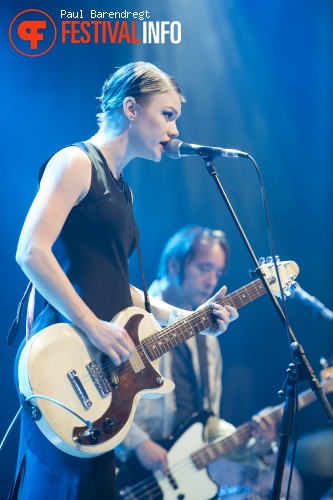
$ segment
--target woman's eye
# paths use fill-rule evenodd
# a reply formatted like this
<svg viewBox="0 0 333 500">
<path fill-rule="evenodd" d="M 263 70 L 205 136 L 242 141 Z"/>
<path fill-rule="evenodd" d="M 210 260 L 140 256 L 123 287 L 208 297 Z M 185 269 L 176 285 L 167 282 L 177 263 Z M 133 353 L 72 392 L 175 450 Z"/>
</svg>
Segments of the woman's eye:
<svg viewBox="0 0 333 500">
<path fill-rule="evenodd" d="M 164 112 L 164 116 L 165 116 L 170 119 L 172 118 L 172 112 Z"/>
</svg>

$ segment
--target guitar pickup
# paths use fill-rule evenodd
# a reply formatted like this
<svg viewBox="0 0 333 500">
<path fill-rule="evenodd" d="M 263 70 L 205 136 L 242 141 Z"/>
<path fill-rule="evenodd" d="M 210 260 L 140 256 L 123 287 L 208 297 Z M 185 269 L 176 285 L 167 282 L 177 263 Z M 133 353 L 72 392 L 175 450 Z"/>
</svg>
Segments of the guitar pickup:
<svg viewBox="0 0 333 500">
<path fill-rule="evenodd" d="M 145 366 L 137 350 L 131 356 L 129 359 L 129 361 L 131 365 L 134 372 L 134 373 L 138 373 L 144 370 L 145 368 Z"/>
<path fill-rule="evenodd" d="M 72 369 L 67 373 L 69 379 L 71 382 L 81 402 L 86 409 L 90 408 L 92 405 L 92 403 L 87 394 L 86 390 L 85 390 L 81 381 L 77 374 L 76 370 Z"/>
<path fill-rule="evenodd" d="M 86 367 L 91 378 L 95 386 L 99 392 L 102 397 L 104 397 L 108 395 L 111 391 L 111 387 L 107 379 L 102 370 L 99 366 L 94 360 L 86 365 Z"/>
</svg>

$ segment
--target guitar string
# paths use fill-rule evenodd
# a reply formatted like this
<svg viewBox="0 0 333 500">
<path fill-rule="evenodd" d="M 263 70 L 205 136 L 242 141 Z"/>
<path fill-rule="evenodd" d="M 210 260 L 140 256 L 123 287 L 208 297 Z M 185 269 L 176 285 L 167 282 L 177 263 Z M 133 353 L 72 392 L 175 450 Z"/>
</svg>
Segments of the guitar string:
<svg viewBox="0 0 333 500">
<path fill-rule="evenodd" d="M 180 482 L 190 476 L 193 477 L 193 466 L 196 467 L 199 473 L 202 469 L 198 468 L 193 457 L 198 454 L 204 455 L 208 448 L 217 447 L 214 445 L 219 444 L 222 448 L 222 452 L 220 451 L 218 456 L 212 459 L 212 455 L 208 455 L 208 463 L 202 468 L 205 468 L 212 463 L 221 458 L 228 453 L 242 446 L 249 438 L 251 433 L 250 428 L 250 424 L 246 423 L 240 428 L 235 431 L 230 435 L 222 439 L 217 443 L 212 443 L 194 452 L 189 456 L 173 464 L 171 475 L 175 479 L 176 483 Z M 129 487 L 123 489 L 127 496 L 122 495 L 120 496 L 125 500 L 133 497 L 127 495 L 135 494 L 135 499 L 139 500 L 147 497 L 148 492 L 150 494 L 156 493 L 160 494 L 161 488 L 154 477 L 150 477 L 139 482 Z M 234 440 L 237 436 L 237 441 Z M 178 472 L 172 472 L 176 470 Z"/>
<path fill-rule="evenodd" d="M 225 437 L 214 443 L 209 444 L 193 452 L 190 456 L 185 458 L 180 461 L 173 464 L 171 474 L 175 478 L 176 482 L 180 482 L 190 475 L 193 477 L 193 464 L 197 469 L 199 473 L 202 470 L 197 467 L 193 457 L 200 455 L 204 457 L 202 462 L 203 468 L 207 468 L 212 463 L 222 458 L 227 454 L 245 444 L 251 435 L 251 424 L 247 422 L 234 431 L 231 435 Z M 160 495 L 161 489 L 157 481 L 153 476 L 148 478 L 144 479 L 133 485 L 122 488 L 125 494 L 120 496 L 124 500 L 130 500 L 134 494 L 136 500 L 146 498 L 148 493 L 151 495 L 156 492 Z M 315 394 L 309 389 L 299 395 L 300 402 L 304 405 L 315 400 Z M 283 409 L 279 404 L 275 409 L 268 410 L 268 413 L 276 424 L 281 420 Z M 219 448 L 217 457 L 213 459 L 211 454 L 206 455 L 207 448 L 211 450 L 214 455 L 214 449 Z M 177 473 L 172 472 L 177 469 Z"/>
<path fill-rule="evenodd" d="M 135 495 L 135 500 L 139 500 L 145 498 L 147 498 L 147 494 L 149 494 L 149 498 L 153 498 L 150 496 L 155 493 L 160 494 L 161 488 L 156 480 L 153 475 L 151 478 L 147 478 L 134 485 L 122 489 L 126 494 L 126 496 L 120 495 L 124 500 L 128 499 L 129 500 Z M 193 465 L 191 463 L 191 456 L 173 464 L 173 470 L 177 469 L 177 474 L 171 472 L 171 476 L 175 478 L 176 482 L 179 483 L 184 480 L 188 477 L 193 477 Z M 176 493 L 171 483 L 170 488 Z M 200 473 L 200 468 L 196 470 Z M 167 477 L 164 479 L 168 479 L 168 475 Z"/>
<path fill-rule="evenodd" d="M 217 442 L 207 445 L 201 449 L 197 450 L 191 454 L 190 458 L 193 457 L 193 461 L 196 467 L 196 463 L 203 468 L 207 468 L 208 465 L 219 458 L 221 458 L 227 453 L 244 444 L 250 436 L 249 433 L 250 425 L 249 423 L 245 423 L 237 429 L 230 435 Z M 300 393 L 298 402 L 300 410 L 304 407 L 315 400 L 315 395 L 311 389 L 309 389 Z M 283 403 L 273 408 L 267 408 L 267 412 L 273 419 L 276 424 L 282 419 Z M 333 379 L 328 375 L 322 382 L 322 385 L 325 393 L 333 391 Z M 130 487 L 133 488 L 137 488 L 141 485 L 150 485 L 146 480 Z M 184 474 L 186 470 L 181 471 L 182 462 L 179 462 L 179 472 Z M 212 460 L 212 456 L 211 453 L 215 453 L 217 448 L 217 457 Z M 211 452 L 206 453 L 209 448 Z M 152 483 L 154 483 L 154 479 L 152 479 Z M 235 437 L 238 440 L 235 442 Z M 136 499 L 139 500 L 140 496 Z"/>
<path fill-rule="evenodd" d="M 258 279 L 217 301 L 218 302 L 224 305 L 230 304 L 237 308 L 237 304 L 232 301 L 234 297 L 239 300 L 238 308 L 243 306 L 244 304 L 243 300 L 240 294 L 244 297 L 244 293 L 245 291 L 250 301 L 260 297 L 265 291 L 262 286 L 262 282 Z M 191 316 L 158 332 L 143 340 L 144 344 L 147 348 L 154 347 L 154 350 L 163 345 L 162 341 L 171 342 L 170 338 L 166 335 L 174 333 L 174 329 L 179 329 L 179 322 L 186 326 L 186 320 L 193 321 L 193 314 Z M 103 362 L 102 369 L 110 367 L 113 371 L 122 372 L 123 375 L 133 371 L 131 363 L 127 361 L 118 367 L 115 367 L 111 359 L 107 362 Z M 76 374 L 85 389 L 96 386 L 89 373 Z M 136 348 L 136 351 L 139 355 L 144 367 L 150 364 L 150 360 L 146 357 L 146 351 L 140 343 Z M 184 341 L 186 341 L 185 332 L 189 338 L 192 337 L 198 333 L 189 325 L 191 328 L 190 332 L 187 330 L 179 333 L 184 336 Z M 195 318 L 202 319 L 200 318 L 209 311 L 209 306 L 197 311 Z M 163 350 L 154 358 L 157 359 L 164 353 Z M 258 283 L 261 288 L 261 294 L 257 288 Z M 255 296 L 251 296 L 251 291 L 252 292 L 255 291 Z M 141 351 L 144 354 L 143 359 L 140 355 Z M 171 348 L 179 344 L 175 343 Z M 169 345 L 167 350 L 171 350 Z M 248 303 L 249 301 L 244 302 Z"/>
<path fill-rule="evenodd" d="M 179 341 L 174 346 L 171 342 L 184 335 L 184 338 L 181 343 L 194 336 L 198 333 L 194 329 L 191 325 L 194 321 L 193 315 L 200 321 L 203 322 L 202 317 L 206 318 L 207 314 L 210 310 L 209 306 L 195 312 L 190 316 L 166 328 L 156 332 L 143 340 L 144 346 L 140 344 L 136 347 L 136 351 L 139 355 L 141 360 L 145 366 L 151 364 L 145 352 L 144 345 L 148 349 L 154 347 L 159 355 L 154 358 L 157 359 L 163 354 L 177 345 L 179 345 Z M 238 308 L 262 296 L 258 291 L 256 285 L 261 284 L 260 280 L 255 281 L 243 287 L 229 295 L 216 301 L 224 305 L 231 305 Z M 131 363 L 127 361 L 118 367 L 115 367 L 111 359 L 108 358 L 108 361 L 104 361 L 101 365 L 102 369 L 110 369 L 116 371 L 121 371 L 123 375 L 133 370 Z M 77 374 L 85 388 L 94 385 L 89 373 Z M 174 334 L 174 330 L 179 330 L 183 326 L 183 330 L 178 335 L 171 338 L 168 336 Z M 162 346 L 170 342 L 172 347 L 168 346 L 167 351 L 163 350 Z M 250 299 L 244 303 L 244 291 L 246 291 L 246 295 Z M 237 305 L 233 298 L 238 297 L 239 302 Z M 86 379 L 88 381 L 87 386 L 83 384 Z M 140 355 L 141 351 L 144 355 L 143 360 Z M 242 292 L 243 298 L 241 296 Z"/>
<path fill-rule="evenodd" d="M 171 475 L 175 477 L 176 482 L 185 478 L 193 475 L 193 466 L 195 466 L 199 473 L 201 469 L 197 467 L 195 460 L 196 455 L 203 456 L 207 459 L 203 461 L 204 468 L 225 455 L 243 445 L 249 438 L 251 434 L 251 423 L 247 423 L 234 431 L 231 435 L 227 436 L 216 443 L 209 444 L 191 454 L 187 457 L 173 464 L 173 470 L 177 469 L 177 475 L 171 471 Z M 153 486 L 148 492 L 150 494 L 161 489 L 156 482 L 156 480 L 152 477 L 141 481 L 130 487 L 130 489 L 125 492 L 135 494 L 136 500 L 139 500 L 147 494 L 147 487 Z M 213 450 L 219 447 L 218 455 L 215 455 L 215 451 L 212 451 L 214 457 L 213 459 L 211 454 L 207 454 L 207 449 Z M 140 489 L 142 492 L 142 496 L 137 496 L 138 492 L 140 495 Z M 131 497 L 121 497 L 125 499 Z"/>
<path fill-rule="evenodd" d="M 132 362 L 128 360 L 124 363 L 119 366 L 120 367 L 115 367 L 112 361 L 108 357 L 107 360 L 102 362 L 101 366 L 102 370 L 108 370 L 115 372 L 120 376 L 133 371 L 133 367 Z M 191 326 L 189 330 L 185 330 L 183 327 L 183 331 L 172 338 L 173 339 L 168 338 L 163 344 L 169 343 L 168 348 L 168 352 L 174 346 L 179 344 L 179 337 L 183 336 L 185 338 L 181 341 L 183 342 L 189 338 L 197 333 Z M 138 355 L 140 356 L 140 361 L 144 367 L 140 371 L 144 370 L 148 365 L 148 368 L 151 364 L 149 357 L 147 357 L 145 348 L 140 345 L 136 350 Z M 95 385 L 95 384 L 88 372 L 83 375 L 78 375 L 82 384 L 87 390 Z M 150 343 L 156 347 L 161 351 L 161 345 L 156 346 L 156 343 L 161 336 L 155 334 L 155 340 L 152 342 L 148 342 L 148 347 Z M 155 356 L 155 360 L 159 358 L 165 352 L 165 349 L 158 353 L 158 356 Z M 175 339 L 177 340 L 176 344 L 172 343 Z M 143 356 L 139 355 L 142 350 Z"/>
<path fill-rule="evenodd" d="M 171 342 L 170 338 L 167 334 L 179 329 L 179 323 L 182 323 L 185 329 L 179 333 L 184 336 L 183 342 L 192 336 L 196 335 L 197 333 L 189 323 L 193 322 L 193 314 L 177 323 L 171 325 L 163 330 L 159 331 L 143 340 L 144 344 L 148 349 L 152 346 L 161 348 L 162 341 L 166 339 L 167 342 Z M 259 294 L 258 287 L 258 283 L 261 287 L 261 280 L 255 280 L 255 281 L 226 296 L 217 301 L 225 305 L 230 304 L 237 308 L 239 308 L 253 300 L 260 297 L 265 291 L 262 286 Z M 108 361 L 102 362 L 102 369 L 107 369 L 109 368 L 123 375 L 133 371 L 130 361 L 127 361 L 118 367 L 115 367 L 112 361 L 108 357 Z M 77 374 L 77 375 L 86 390 L 95 385 L 89 373 Z M 139 355 L 141 351 L 144 353 L 144 358 L 139 357 L 143 363 L 144 367 L 149 366 L 151 362 L 147 358 L 145 349 L 144 349 L 141 344 L 135 348 Z M 194 312 L 199 320 L 209 311 L 209 306 L 195 312 Z M 249 299 L 244 304 L 244 290 Z M 158 359 L 165 351 L 161 350 L 155 358 Z M 234 297 L 239 300 L 239 305 L 234 302 Z M 185 327 L 190 326 L 190 331 Z M 171 348 L 179 344 L 177 343 L 171 347 Z M 169 345 L 167 350 L 171 350 Z M 242 294 L 243 298 L 239 295 Z"/>
<path fill-rule="evenodd" d="M 153 339 L 149 340 L 150 336 L 143 340 L 144 344 L 148 351 L 153 345 L 158 346 L 158 343 L 167 338 L 167 334 L 164 330 L 159 331 L 152 334 Z M 123 374 L 127 372 L 132 369 L 130 361 L 128 360 L 120 366 L 116 368 L 111 360 L 107 357 L 107 361 L 103 361 L 102 368 L 111 368 L 117 370 L 121 370 Z M 140 343 L 136 348 L 137 353 L 143 352 L 145 355 L 143 359 L 140 356 L 140 359 L 145 366 L 146 362 L 149 366 L 150 362 L 146 356 L 146 352 L 143 346 Z M 179 336 L 184 335 L 184 341 L 188 339 L 188 335 L 196 335 L 192 327 L 190 331 L 187 328 L 183 329 Z M 81 380 L 90 379 L 89 374 L 79 376 Z M 174 324 L 167 328 L 170 334 L 175 328 Z M 183 320 L 181 320 L 182 326 L 186 327 L 186 318 Z M 198 316 L 202 316 L 207 312 L 205 311 L 201 310 Z M 155 358 L 157 359 L 164 353 L 162 352 Z M 207 311 L 210 309 L 207 307 Z M 187 335 L 185 338 L 185 333 Z M 179 329 L 179 326 L 176 328 Z"/>
<path fill-rule="evenodd" d="M 148 348 L 155 347 L 159 355 L 154 358 L 157 359 L 166 351 L 162 349 L 163 344 L 171 343 L 171 346 L 167 346 L 168 351 L 180 343 L 178 341 L 174 346 L 172 343 L 173 340 L 178 339 L 183 335 L 184 338 L 181 343 L 198 333 L 194 329 L 191 325 L 194 322 L 193 317 L 195 314 L 197 319 L 203 323 L 202 317 L 206 319 L 207 315 L 210 310 L 209 306 L 195 312 L 190 316 L 166 328 L 156 332 L 149 337 L 143 339 L 144 347 L 141 343 L 136 347 L 136 351 L 140 356 L 141 351 L 144 355 L 143 360 L 141 356 L 140 359 L 145 366 L 151 362 L 147 358 L 144 346 Z M 261 296 L 255 286 L 256 282 L 254 282 L 217 301 L 225 305 L 232 305 L 238 309 L 250 301 L 244 302 L 240 296 L 248 288 L 250 293 L 245 293 L 251 301 Z M 123 375 L 133 370 L 130 361 L 127 361 L 118 367 L 115 367 L 112 361 L 108 357 L 108 361 L 102 363 L 102 369 L 111 369 L 115 371 L 121 370 Z M 86 379 L 89 383 L 83 387 L 87 388 L 94 383 L 88 373 L 77 375 L 83 384 Z M 170 337 L 168 336 L 174 334 L 174 330 L 181 329 L 180 322 L 184 328 L 177 336 Z M 236 294 L 241 304 L 236 304 L 233 298 Z M 260 280 L 255 280 L 258 282 L 261 284 Z M 253 291 L 256 291 L 254 296 Z M 250 289 L 252 289 L 252 294 Z"/>
<path fill-rule="evenodd" d="M 142 480 L 134 485 L 122 489 L 126 494 L 126 496 L 120 495 L 123 500 L 134 498 L 130 495 L 135 495 L 136 500 L 147 498 L 147 494 L 151 495 L 155 493 L 160 494 L 161 488 L 153 475 L 152 477 Z M 175 479 L 176 483 L 180 483 L 189 477 L 193 477 L 193 467 L 196 467 L 198 473 L 202 470 L 197 467 L 195 462 L 192 457 L 199 452 L 197 451 L 172 465 L 171 477 Z M 209 465 L 230 452 L 238 448 L 248 440 L 250 436 L 250 424 L 247 424 L 248 428 L 244 433 L 244 429 L 239 429 L 231 435 L 220 440 L 225 442 L 223 453 L 213 459 L 209 456 Z M 237 434 L 237 442 L 234 442 L 234 445 L 228 446 L 229 442 L 234 440 Z M 206 445 L 202 450 L 206 450 L 211 445 Z M 170 488 L 174 491 L 174 487 L 170 483 Z M 150 488 L 148 492 L 146 488 Z M 223 448 L 223 444 L 221 441 L 222 448 Z M 177 472 L 173 472 L 175 469 Z"/>
<path fill-rule="evenodd" d="M 207 445 L 191 454 L 190 456 L 185 458 L 173 465 L 171 473 L 177 483 L 189 476 L 193 477 L 193 465 L 189 466 L 191 460 L 196 454 L 204 455 L 207 449 L 218 445 L 222 446 L 222 450 L 216 458 L 212 459 L 212 455 L 208 455 L 203 467 L 205 468 L 212 463 L 221 458 L 228 453 L 242 446 L 249 438 L 251 434 L 250 423 L 246 423 L 240 428 L 236 429 L 232 434 L 223 439 L 218 442 Z M 130 500 L 134 494 L 136 500 L 139 500 L 147 497 L 147 494 L 151 495 L 156 492 L 160 495 L 161 487 L 153 476 L 152 477 L 142 480 L 134 485 L 123 488 L 123 490 L 127 496 L 121 495 L 124 500 Z M 279 413 L 283 413 L 281 409 L 272 411 L 273 415 Z M 230 441 L 234 442 L 229 447 L 228 445 Z M 198 473 L 202 470 L 197 467 Z M 177 473 L 173 472 L 178 467 Z M 196 465 L 195 460 L 193 462 L 195 467 Z M 237 436 L 237 442 L 234 441 Z M 150 488 L 148 492 L 146 488 Z M 276 417 L 276 423 L 278 420 Z"/>
</svg>

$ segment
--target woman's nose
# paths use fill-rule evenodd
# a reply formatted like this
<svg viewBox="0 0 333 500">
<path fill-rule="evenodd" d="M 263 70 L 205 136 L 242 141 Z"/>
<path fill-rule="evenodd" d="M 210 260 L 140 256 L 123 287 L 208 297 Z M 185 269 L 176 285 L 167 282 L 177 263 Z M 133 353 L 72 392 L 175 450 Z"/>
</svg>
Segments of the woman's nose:
<svg viewBox="0 0 333 500">
<path fill-rule="evenodd" d="M 179 133 L 176 125 L 174 124 L 169 131 L 168 134 L 170 138 L 175 138 L 179 136 Z"/>
</svg>

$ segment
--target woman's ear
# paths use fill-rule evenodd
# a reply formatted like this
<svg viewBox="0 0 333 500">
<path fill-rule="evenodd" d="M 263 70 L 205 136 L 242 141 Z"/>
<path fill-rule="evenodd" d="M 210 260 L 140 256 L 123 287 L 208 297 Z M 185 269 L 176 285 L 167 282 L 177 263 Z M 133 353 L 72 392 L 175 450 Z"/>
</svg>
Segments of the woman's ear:
<svg viewBox="0 0 333 500">
<path fill-rule="evenodd" d="M 137 112 L 136 108 L 137 104 L 134 98 L 130 97 L 126 97 L 123 102 L 123 110 L 125 115 L 130 122 L 133 122 L 136 116 Z"/>
</svg>

